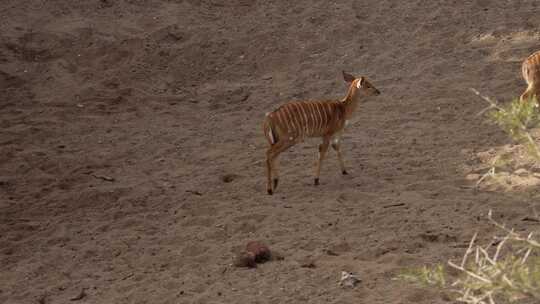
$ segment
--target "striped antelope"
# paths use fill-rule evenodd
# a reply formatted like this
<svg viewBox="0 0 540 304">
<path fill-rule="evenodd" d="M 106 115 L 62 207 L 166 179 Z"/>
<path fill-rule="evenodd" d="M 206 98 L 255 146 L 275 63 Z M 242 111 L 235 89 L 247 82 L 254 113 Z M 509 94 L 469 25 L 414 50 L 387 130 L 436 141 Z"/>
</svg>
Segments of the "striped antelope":
<svg viewBox="0 0 540 304">
<path fill-rule="evenodd" d="M 537 51 L 524 60 L 522 64 L 522 75 L 527 84 L 528 87 L 520 97 L 520 101 L 527 101 L 534 97 L 537 97 L 540 92 L 540 51 Z"/>
<path fill-rule="evenodd" d="M 322 137 L 323 142 L 319 146 L 319 157 L 316 167 L 314 183 L 318 186 L 322 161 L 331 142 L 332 148 L 336 151 L 342 174 L 347 174 L 340 148 L 340 140 L 343 132 L 359 103 L 361 99 L 374 95 L 380 95 L 379 91 L 364 77 L 357 78 L 345 72 L 342 72 L 345 81 L 350 84 L 347 95 L 342 100 L 290 102 L 267 114 L 263 123 L 264 134 L 270 146 L 266 153 L 267 181 L 267 193 L 272 195 L 278 184 L 278 171 L 275 163 L 280 153 L 299 142 L 303 141 L 307 137 Z"/>
</svg>

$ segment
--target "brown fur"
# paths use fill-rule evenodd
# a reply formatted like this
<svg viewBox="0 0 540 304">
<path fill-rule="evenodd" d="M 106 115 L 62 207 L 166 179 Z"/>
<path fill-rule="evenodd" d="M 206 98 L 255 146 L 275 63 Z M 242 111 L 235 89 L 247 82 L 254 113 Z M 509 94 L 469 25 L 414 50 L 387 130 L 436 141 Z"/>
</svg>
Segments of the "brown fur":
<svg viewBox="0 0 540 304">
<path fill-rule="evenodd" d="M 340 148 L 340 138 L 347 121 L 351 118 L 362 96 L 380 95 L 380 92 L 363 77 L 358 78 L 343 72 L 344 81 L 350 83 L 348 93 L 342 100 L 290 102 L 267 114 L 263 124 L 263 131 L 270 146 L 266 153 L 267 181 L 267 192 L 271 195 L 278 184 L 278 174 L 275 159 L 285 150 L 308 137 L 321 137 L 323 141 L 319 148 L 319 159 L 317 163 L 314 182 L 318 186 L 321 165 L 331 141 L 333 138 L 332 148 L 336 151 L 340 165 L 343 174 L 347 174 Z"/>
<path fill-rule="evenodd" d="M 527 101 L 534 97 L 537 97 L 540 92 L 540 51 L 537 51 L 524 60 L 522 67 L 522 75 L 527 84 L 527 88 L 524 92 L 520 97 L 520 101 Z"/>
</svg>

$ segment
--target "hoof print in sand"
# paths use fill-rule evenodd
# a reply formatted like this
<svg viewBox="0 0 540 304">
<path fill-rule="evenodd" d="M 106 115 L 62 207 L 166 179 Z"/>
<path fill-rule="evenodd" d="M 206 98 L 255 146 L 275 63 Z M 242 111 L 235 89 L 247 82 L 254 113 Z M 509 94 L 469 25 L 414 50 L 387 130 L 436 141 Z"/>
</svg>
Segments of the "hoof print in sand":
<svg viewBox="0 0 540 304">
<path fill-rule="evenodd" d="M 221 177 L 221 181 L 225 183 L 230 183 L 234 181 L 235 179 L 239 177 L 238 175 L 234 174 L 226 174 L 222 176 Z"/>
<path fill-rule="evenodd" d="M 305 257 L 301 258 L 296 261 L 301 268 L 316 268 L 315 260 L 313 258 L 309 257 Z"/>
</svg>

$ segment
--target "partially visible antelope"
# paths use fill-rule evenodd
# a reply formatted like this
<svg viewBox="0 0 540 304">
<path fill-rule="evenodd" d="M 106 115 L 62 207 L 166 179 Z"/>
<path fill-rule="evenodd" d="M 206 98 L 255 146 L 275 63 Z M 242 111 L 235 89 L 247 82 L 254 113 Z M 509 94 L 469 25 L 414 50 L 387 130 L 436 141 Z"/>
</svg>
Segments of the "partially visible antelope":
<svg viewBox="0 0 540 304">
<path fill-rule="evenodd" d="M 537 51 L 524 60 L 522 64 L 522 75 L 527 84 L 528 87 L 520 97 L 520 101 L 528 101 L 534 97 L 538 97 L 539 92 L 540 94 L 540 51 Z"/>
<path fill-rule="evenodd" d="M 321 137 L 323 142 L 319 146 L 319 156 L 316 166 L 314 184 L 318 186 L 322 161 L 331 142 L 332 148 L 336 151 L 342 174 L 347 174 L 340 148 L 340 142 L 343 131 L 361 100 L 373 95 L 380 95 L 379 91 L 364 77 L 357 78 L 343 71 L 343 78 L 349 85 L 348 93 L 343 99 L 339 100 L 290 102 L 267 114 L 263 123 L 264 134 L 270 146 L 266 153 L 267 183 L 267 191 L 271 196 L 277 187 L 279 178 L 277 168 L 275 163 L 280 153 L 299 142 L 303 141 L 307 137 Z"/>
</svg>

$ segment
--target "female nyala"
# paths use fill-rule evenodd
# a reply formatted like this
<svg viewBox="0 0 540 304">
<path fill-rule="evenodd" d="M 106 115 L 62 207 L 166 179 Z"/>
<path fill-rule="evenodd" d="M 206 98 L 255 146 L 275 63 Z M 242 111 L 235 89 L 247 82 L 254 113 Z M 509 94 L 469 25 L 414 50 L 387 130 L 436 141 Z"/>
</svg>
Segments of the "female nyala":
<svg viewBox="0 0 540 304">
<path fill-rule="evenodd" d="M 316 167 L 314 183 L 318 185 L 322 162 L 330 144 L 337 154 L 342 173 L 347 175 L 340 148 L 340 140 L 344 129 L 347 125 L 359 103 L 363 99 L 381 93 L 364 77 L 357 78 L 343 71 L 344 80 L 350 84 L 347 95 L 341 100 L 315 101 L 301 101 L 288 103 L 271 112 L 267 113 L 263 125 L 264 134 L 270 145 L 266 153 L 267 181 L 267 192 L 271 195 L 277 186 L 279 179 L 275 161 L 279 154 L 307 137 L 322 137 L 323 142 L 319 146 L 319 157 Z"/>
</svg>

